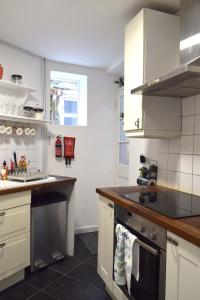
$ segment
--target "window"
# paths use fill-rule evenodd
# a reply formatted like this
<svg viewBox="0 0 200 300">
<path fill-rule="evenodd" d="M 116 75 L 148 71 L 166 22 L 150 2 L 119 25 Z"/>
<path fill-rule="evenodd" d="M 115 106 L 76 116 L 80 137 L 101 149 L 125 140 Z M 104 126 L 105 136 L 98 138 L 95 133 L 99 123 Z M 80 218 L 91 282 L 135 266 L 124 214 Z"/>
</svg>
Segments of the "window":
<svg viewBox="0 0 200 300">
<path fill-rule="evenodd" d="M 60 125 L 77 126 L 87 126 L 87 75 L 82 75 L 62 72 L 54 71 L 50 71 L 50 79 L 51 83 L 50 88 L 50 122 Z"/>
<path fill-rule="evenodd" d="M 120 95 L 119 100 L 119 112 L 120 116 L 119 121 L 119 164 L 128 165 L 129 163 L 129 141 L 125 134 L 124 129 L 124 95 Z"/>
</svg>

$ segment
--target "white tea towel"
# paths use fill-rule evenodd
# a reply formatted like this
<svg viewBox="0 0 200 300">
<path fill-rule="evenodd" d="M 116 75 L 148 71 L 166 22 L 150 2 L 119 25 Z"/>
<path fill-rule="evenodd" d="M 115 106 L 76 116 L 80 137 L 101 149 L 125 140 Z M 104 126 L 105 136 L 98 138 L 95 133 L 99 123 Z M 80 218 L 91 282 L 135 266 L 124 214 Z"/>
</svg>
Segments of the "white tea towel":
<svg viewBox="0 0 200 300">
<path fill-rule="evenodd" d="M 124 235 L 123 233 L 125 229 L 125 227 L 120 224 L 117 224 L 115 230 L 117 239 L 117 243 L 115 251 L 114 266 L 114 275 L 115 283 L 119 285 L 125 285 L 126 283 L 125 269 L 124 250 Z"/>
<path fill-rule="evenodd" d="M 132 273 L 137 281 L 139 280 L 139 246 L 136 241 L 137 239 L 138 238 L 127 230 L 125 230 L 124 232 L 125 240 L 124 238 L 125 257 L 125 269 L 127 285 L 129 293 L 130 295 L 131 281 L 131 275 Z"/>
</svg>

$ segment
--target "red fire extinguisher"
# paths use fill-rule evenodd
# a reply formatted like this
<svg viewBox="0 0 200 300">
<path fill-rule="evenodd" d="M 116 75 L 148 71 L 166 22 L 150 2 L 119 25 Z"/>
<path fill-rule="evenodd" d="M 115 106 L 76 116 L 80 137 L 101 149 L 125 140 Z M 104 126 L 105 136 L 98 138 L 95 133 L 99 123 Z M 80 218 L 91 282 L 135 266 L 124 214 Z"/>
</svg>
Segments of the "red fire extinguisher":
<svg viewBox="0 0 200 300">
<path fill-rule="evenodd" d="M 61 136 L 57 136 L 56 138 L 55 147 L 55 156 L 58 157 L 62 157 L 62 145 Z"/>
</svg>

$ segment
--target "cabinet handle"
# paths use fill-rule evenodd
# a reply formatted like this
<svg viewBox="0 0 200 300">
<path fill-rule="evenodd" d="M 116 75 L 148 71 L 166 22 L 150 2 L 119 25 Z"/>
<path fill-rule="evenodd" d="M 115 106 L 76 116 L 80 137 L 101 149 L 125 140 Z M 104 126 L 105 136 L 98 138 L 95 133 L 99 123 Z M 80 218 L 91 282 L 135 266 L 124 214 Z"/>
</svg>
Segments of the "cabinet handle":
<svg viewBox="0 0 200 300">
<path fill-rule="evenodd" d="M 0 217 L 5 216 L 5 212 L 3 211 L 4 212 L 0 212 Z"/>
<path fill-rule="evenodd" d="M 4 248 L 6 245 L 6 243 L 1 243 L 0 246 L 0 248 Z"/>
<path fill-rule="evenodd" d="M 111 203 L 108 203 L 107 206 L 113 209 L 114 207 L 115 206 Z"/>
<path fill-rule="evenodd" d="M 135 121 L 134 125 L 135 123 L 135 125 L 139 130 L 139 120 L 140 122 L 139 118 Z"/>
<path fill-rule="evenodd" d="M 167 241 L 172 244 L 176 246 L 178 246 L 178 241 L 174 239 L 171 237 L 167 236 Z"/>
</svg>

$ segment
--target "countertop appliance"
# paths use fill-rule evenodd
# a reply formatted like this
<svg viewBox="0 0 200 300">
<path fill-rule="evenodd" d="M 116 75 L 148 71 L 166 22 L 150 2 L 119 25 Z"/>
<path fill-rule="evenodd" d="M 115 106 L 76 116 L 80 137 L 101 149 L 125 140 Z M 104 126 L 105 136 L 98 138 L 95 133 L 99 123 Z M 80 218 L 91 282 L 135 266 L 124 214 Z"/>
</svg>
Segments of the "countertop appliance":
<svg viewBox="0 0 200 300">
<path fill-rule="evenodd" d="M 129 200 L 137 203 L 142 206 L 146 207 L 161 214 L 174 219 L 177 219 L 185 217 L 198 216 L 200 215 L 200 197 L 193 195 L 173 190 L 167 191 L 155 191 L 151 192 L 147 191 L 128 193 L 123 193 L 119 195 Z"/>
<path fill-rule="evenodd" d="M 126 227 L 129 231 L 137 237 L 136 241 L 139 245 L 140 250 L 139 259 L 140 264 L 139 267 L 139 279 L 137 282 L 133 275 L 131 277 L 131 295 L 128 294 L 128 290 L 126 286 L 118 286 L 129 299 L 138 300 L 142 300 L 146 299 L 151 300 L 165 300 L 165 282 L 166 260 L 166 254 L 167 234 L 166 230 L 139 215 L 124 208 L 120 206 L 116 205 L 115 208 L 115 224 L 121 224 Z M 114 250 L 116 245 L 116 234 L 115 237 L 115 241 Z M 133 258 L 133 260 L 138 258 Z"/>
<path fill-rule="evenodd" d="M 67 252 L 66 248 L 67 222 L 67 205 L 66 196 L 56 192 L 48 192 L 46 193 L 33 195 L 31 205 L 32 209 L 31 210 L 31 220 L 32 224 L 31 228 L 31 271 L 35 271 L 44 267 L 63 258 Z"/>
</svg>

